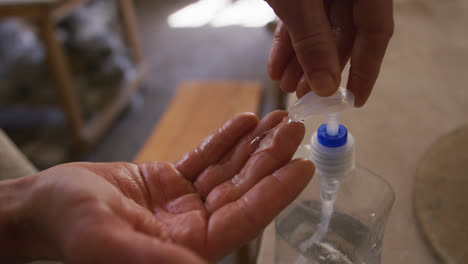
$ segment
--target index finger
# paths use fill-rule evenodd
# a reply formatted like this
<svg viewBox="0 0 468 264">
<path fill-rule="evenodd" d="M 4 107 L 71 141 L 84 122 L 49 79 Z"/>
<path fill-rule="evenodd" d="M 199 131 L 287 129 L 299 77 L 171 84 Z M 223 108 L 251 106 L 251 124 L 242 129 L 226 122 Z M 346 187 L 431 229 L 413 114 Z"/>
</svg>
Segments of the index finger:
<svg viewBox="0 0 468 264">
<path fill-rule="evenodd" d="M 227 122 L 219 129 L 206 138 L 194 149 L 185 154 L 175 165 L 178 171 L 182 173 L 188 180 L 194 180 L 199 173 L 213 163 L 221 159 L 224 154 L 232 148 L 239 139 L 256 127 L 259 121 L 255 114 L 251 113 L 242 113 L 244 114 L 239 114 Z"/>
<path fill-rule="evenodd" d="M 286 26 L 289 32 L 294 50 L 310 86 L 319 96 L 328 96 L 334 93 L 338 88 L 341 76 L 341 69 L 339 61 L 337 47 L 326 12 L 324 5 L 323 0 L 298 0 L 294 1 L 276 0 L 269 0 L 270 4 Z"/>
<path fill-rule="evenodd" d="M 286 67 L 288 63 L 292 58 L 294 54 L 294 52 L 288 30 L 286 28 L 280 19 L 275 30 L 272 45 L 269 56 L 268 63 L 268 72 L 270 76 L 273 80 L 280 80 Z"/>
<path fill-rule="evenodd" d="M 364 105 L 370 95 L 379 74 L 380 68 L 390 39 L 393 33 L 394 27 L 392 5 L 392 0 L 362 0 L 356 2 L 354 9 L 354 17 L 357 35 L 356 36 L 351 58 L 351 67 L 348 80 L 347 89 L 353 92 L 356 99 L 355 103 L 357 107 Z"/>
</svg>

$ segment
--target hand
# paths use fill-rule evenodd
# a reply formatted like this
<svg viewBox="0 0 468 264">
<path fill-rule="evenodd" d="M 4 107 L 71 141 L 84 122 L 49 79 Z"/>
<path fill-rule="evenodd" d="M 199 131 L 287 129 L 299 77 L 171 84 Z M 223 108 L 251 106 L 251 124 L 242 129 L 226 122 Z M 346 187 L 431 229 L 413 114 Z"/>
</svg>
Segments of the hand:
<svg viewBox="0 0 468 264">
<path fill-rule="evenodd" d="M 341 72 L 351 56 L 351 67 L 347 84 L 347 88 L 355 94 L 357 107 L 364 105 L 368 98 L 377 79 L 382 61 L 389 41 L 393 33 L 394 25 L 393 21 L 392 0 L 267 0 L 281 20 L 277 26 L 269 59 L 269 75 L 274 80 L 279 80 L 281 88 L 287 92 L 295 92 L 299 98 L 308 93 L 311 89 L 321 96 L 328 96 L 336 92 L 341 80 Z"/>
<path fill-rule="evenodd" d="M 304 135 L 304 126 L 300 123 L 289 123 L 285 120 L 286 112 L 278 111 L 269 115 L 259 123 L 257 117 L 251 114 L 242 114 L 235 117 L 206 139 L 196 148 L 185 155 L 175 164 L 155 162 L 138 165 L 127 163 L 70 163 L 51 168 L 29 178 L 34 187 L 30 195 L 25 195 L 29 205 L 9 219 L 18 227 L 29 226 L 28 230 L 39 230 L 26 242 L 19 240 L 20 247 L 35 247 L 26 251 L 45 257 L 63 260 L 68 263 L 204 263 L 198 255 L 209 260 L 218 259 L 257 236 L 268 223 L 301 192 L 313 175 L 315 166 L 308 160 L 290 160 Z M 23 238 L 28 236 L 26 230 L 15 234 L 23 234 Z"/>
</svg>

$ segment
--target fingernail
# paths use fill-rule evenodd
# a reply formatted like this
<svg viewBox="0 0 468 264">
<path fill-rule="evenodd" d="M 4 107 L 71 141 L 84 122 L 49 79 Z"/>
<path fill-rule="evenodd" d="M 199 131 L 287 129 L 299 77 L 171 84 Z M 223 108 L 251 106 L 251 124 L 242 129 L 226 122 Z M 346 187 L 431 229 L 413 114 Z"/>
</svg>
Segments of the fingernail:
<svg viewBox="0 0 468 264">
<path fill-rule="evenodd" d="M 299 80 L 296 91 L 298 98 L 302 97 L 303 96 L 312 90 L 305 76 L 304 76 Z"/>
<path fill-rule="evenodd" d="M 333 94 L 337 89 L 338 86 L 335 81 L 330 74 L 323 74 L 315 77 L 309 81 L 310 83 L 311 88 L 320 96 L 329 96 Z"/>
</svg>

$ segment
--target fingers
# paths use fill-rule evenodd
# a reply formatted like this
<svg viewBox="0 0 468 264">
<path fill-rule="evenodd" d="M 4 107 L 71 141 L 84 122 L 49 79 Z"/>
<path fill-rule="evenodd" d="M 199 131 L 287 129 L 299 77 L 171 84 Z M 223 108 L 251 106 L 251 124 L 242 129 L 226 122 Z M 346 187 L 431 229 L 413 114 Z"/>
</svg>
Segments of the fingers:
<svg viewBox="0 0 468 264">
<path fill-rule="evenodd" d="M 207 238 L 207 247 L 212 249 L 212 251 L 222 255 L 230 249 L 235 248 L 253 238 L 283 209 L 297 197 L 311 179 L 315 169 L 311 161 L 301 159 L 292 161 L 269 176 L 264 178 L 238 200 L 227 205 L 212 214 L 209 220 Z"/>
<path fill-rule="evenodd" d="M 300 98 L 306 94 L 311 91 L 310 87 L 307 80 L 305 76 L 303 75 L 299 81 L 297 87 L 296 94 L 298 98 Z"/>
<path fill-rule="evenodd" d="M 299 62 L 295 56 L 290 60 L 290 61 L 284 71 L 280 81 L 280 86 L 283 91 L 288 92 L 293 92 L 296 90 L 299 80 L 303 75 L 303 71 Z"/>
<path fill-rule="evenodd" d="M 340 64 L 340 71 L 342 71 L 346 65 L 351 55 L 351 51 L 353 46 L 355 33 L 353 17 L 353 0 L 341 0 L 339 1 L 327 1 L 328 5 L 329 15 L 328 19 L 332 28 L 333 36 L 337 46 L 338 56 Z M 296 92 L 297 97 L 300 98 L 311 91 L 307 78 L 303 75 L 300 79 L 297 85 Z"/>
<path fill-rule="evenodd" d="M 381 64 L 388 44 L 393 32 L 394 26 L 393 21 L 392 0 L 365 0 L 356 2 L 354 16 L 357 34 L 353 48 L 351 59 L 351 67 L 348 81 L 347 88 L 354 93 L 356 99 L 355 103 L 358 107 L 364 105 L 368 98 L 372 90 L 379 73 Z"/>
<path fill-rule="evenodd" d="M 231 179 L 241 170 L 250 156 L 258 147 L 258 140 L 254 140 L 258 137 L 262 137 L 265 133 L 273 128 L 277 125 L 287 116 L 287 112 L 283 111 L 274 111 L 265 117 L 252 132 L 242 138 L 234 148 L 220 160 L 219 164 L 215 164 L 206 169 L 196 180 L 194 184 L 200 194 L 205 198 L 211 190 L 220 184 Z"/>
<path fill-rule="evenodd" d="M 240 138 L 252 130 L 258 123 L 258 119 L 253 113 L 244 113 L 236 116 L 223 125 L 221 128 L 209 136 L 203 141 L 193 150 L 187 153 L 176 163 L 176 167 L 187 179 L 192 180 L 203 170 L 218 160 L 229 150 L 233 147 Z"/>
<path fill-rule="evenodd" d="M 293 5 L 286 1 L 282 1 L 276 0 L 277 3 L 272 5 L 275 10 L 280 9 L 285 9 L 277 12 L 289 31 L 295 53 L 297 57 L 311 88 L 319 95 L 324 96 L 328 96 L 334 93 L 338 89 L 341 74 L 336 43 L 333 36 L 323 4 L 323 0 L 299 0 Z"/>
<path fill-rule="evenodd" d="M 354 0 L 340 0 L 338 1 L 329 1 L 329 20 L 337 47 L 339 61 L 341 66 L 340 70 L 342 71 L 346 65 L 350 57 L 354 41 L 355 31 L 353 16 L 353 8 Z"/>
<path fill-rule="evenodd" d="M 86 263 L 114 263 L 118 264 L 143 263 L 205 263 L 199 256 L 187 249 L 180 246 L 159 240 L 134 231 L 123 226 L 104 226 L 87 227 L 79 236 L 75 237 L 65 250 L 65 262 L 73 264 Z"/>
<path fill-rule="evenodd" d="M 281 80 L 283 73 L 292 57 L 294 56 L 294 52 L 288 32 L 282 21 L 279 21 L 276 28 L 273 39 L 272 48 L 271 47 L 268 63 L 268 70 L 270 77 L 274 80 Z"/>
<path fill-rule="evenodd" d="M 209 193 L 204 204 L 210 214 L 225 205 L 240 198 L 244 194 L 263 178 L 286 164 L 292 157 L 303 137 L 305 129 L 303 123 L 289 123 L 286 121 L 279 125 L 262 140 L 259 147 L 255 153 L 251 155 L 241 172 L 230 181 L 224 183 L 218 186 Z"/>
<path fill-rule="evenodd" d="M 327 2 L 328 17 L 322 0 L 297 0 L 293 6 L 288 1 L 278 0 L 268 1 L 283 22 L 278 28 L 269 61 L 269 72 L 273 79 L 281 81 L 281 88 L 287 92 L 296 91 L 299 98 L 311 89 L 321 96 L 328 96 L 336 92 L 340 81 L 341 72 L 351 55 L 351 66 L 347 88 L 355 94 L 357 107 L 362 106 L 367 100 L 378 76 L 383 58 L 390 38 L 393 32 L 392 0 L 370 0 L 356 1 L 346 0 Z M 293 59 L 296 56 L 308 83 L 308 88 L 299 76 L 298 66 Z M 291 41 L 293 50 L 288 47 Z"/>
</svg>

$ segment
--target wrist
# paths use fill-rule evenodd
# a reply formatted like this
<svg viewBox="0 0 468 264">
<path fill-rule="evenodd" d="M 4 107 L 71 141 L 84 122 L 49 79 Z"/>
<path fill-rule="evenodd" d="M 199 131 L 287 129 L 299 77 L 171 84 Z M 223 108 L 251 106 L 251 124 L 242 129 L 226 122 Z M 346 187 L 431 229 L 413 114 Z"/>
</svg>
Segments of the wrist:
<svg viewBox="0 0 468 264">
<path fill-rule="evenodd" d="M 33 175 L 13 180 L 0 181 L 0 259 L 7 260 L 8 263 L 22 262 L 40 259 L 56 259 L 58 255 L 56 251 L 49 241 L 50 239 L 45 229 L 38 224 L 35 211 L 41 210 L 41 208 L 36 208 L 33 204 L 38 177 L 37 175 Z"/>
</svg>

